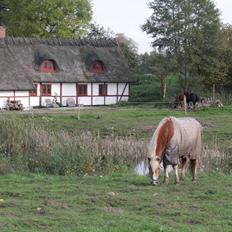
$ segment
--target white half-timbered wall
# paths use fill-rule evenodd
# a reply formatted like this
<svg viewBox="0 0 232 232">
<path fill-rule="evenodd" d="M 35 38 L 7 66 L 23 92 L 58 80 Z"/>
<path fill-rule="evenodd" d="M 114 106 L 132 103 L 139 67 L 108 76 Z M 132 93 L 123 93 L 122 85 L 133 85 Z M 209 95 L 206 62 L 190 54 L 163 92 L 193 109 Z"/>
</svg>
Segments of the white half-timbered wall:
<svg viewBox="0 0 232 232">
<path fill-rule="evenodd" d="M 88 106 L 95 105 L 108 105 L 115 104 L 121 101 L 128 101 L 129 95 L 129 83 L 105 83 L 107 86 L 107 96 L 99 96 L 99 84 L 103 83 L 51 83 L 51 96 L 42 96 L 41 85 L 44 83 L 34 83 L 38 85 L 37 86 L 37 96 L 30 96 L 30 91 L 0 91 L 0 107 L 5 109 L 7 100 L 20 100 L 25 108 L 30 106 L 35 107 L 39 107 L 46 106 L 46 99 L 50 99 L 51 101 L 56 97 L 58 102 L 62 102 L 62 105 L 65 106 L 67 105 L 67 99 L 72 97 L 75 101 L 76 105 L 79 104 Z M 87 96 L 77 96 L 77 88 L 78 84 L 87 84 Z"/>
<path fill-rule="evenodd" d="M 5 108 L 7 103 L 7 100 L 20 100 L 24 107 L 26 107 L 30 106 L 30 102 L 29 91 L 0 91 L 0 108 Z"/>
</svg>

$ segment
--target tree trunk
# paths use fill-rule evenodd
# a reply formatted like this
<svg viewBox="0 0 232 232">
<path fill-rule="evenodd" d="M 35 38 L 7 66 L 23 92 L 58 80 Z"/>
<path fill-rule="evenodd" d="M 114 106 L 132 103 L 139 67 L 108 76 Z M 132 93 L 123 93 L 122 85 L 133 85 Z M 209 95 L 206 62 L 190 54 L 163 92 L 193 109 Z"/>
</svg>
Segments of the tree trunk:
<svg viewBox="0 0 232 232">
<path fill-rule="evenodd" d="M 166 89 L 165 78 L 163 74 L 161 74 L 159 78 L 160 80 L 161 96 L 162 94 L 163 99 L 165 99 L 166 93 Z"/>
</svg>

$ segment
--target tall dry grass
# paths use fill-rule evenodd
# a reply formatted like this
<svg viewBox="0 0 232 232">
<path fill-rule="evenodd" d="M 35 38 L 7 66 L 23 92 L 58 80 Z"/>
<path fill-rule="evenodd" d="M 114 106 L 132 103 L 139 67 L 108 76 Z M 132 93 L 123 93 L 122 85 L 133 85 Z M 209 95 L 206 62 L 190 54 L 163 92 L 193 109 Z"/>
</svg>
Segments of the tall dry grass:
<svg viewBox="0 0 232 232">
<path fill-rule="evenodd" d="M 3 168 L 2 173 L 10 169 L 20 171 L 38 172 L 50 174 L 71 175 L 78 175 L 98 173 L 108 173 L 130 168 L 135 166 L 146 154 L 146 142 L 131 137 L 123 138 L 113 136 L 103 137 L 94 135 L 87 131 L 79 135 L 62 131 L 58 133 L 53 131 L 49 131 L 43 128 L 34 125 L 33 120 L 27 121 L 12 117 L 8 118 L 2 117 L 0 119 L 0 169 L 2 163 Z"/>
<path fill-rule="evenodd" d="M 213 138 L 211 142 L 212 143 L 205 144 L 203 149 L 201 158 L 200 163 L 200 167 L 202 170 L 207 172 L 212 171 L 219 171 L 224 172 L 230 174 L 232 173 L 232 147 L 227 147 L 222 144 L 219 145 L 219 140 L 218 142 L 217 138 Z"/>
<path fill-rule="evenodd" d="M 70 133 L 63 130 L 58 133 L 54 131 L 50 131 L 34 124 L 33 118 L 26 121 L 13 116 L 7 117 L 0 116 L 0 174 L 6 174 L 12 171 L 25 172 L 30 172 L 65 175 L 79 175 L 101 173 L 110 173 L 118 171 L 127 170 L 133 168 L 141 161 L 146 159 L 147 149 L 147 141 L 135 138 L 131 136 L 125 137 L 118 137 L 113 135 L 105 137 L 99 135 L 95 135 L 88 131 L 81 134 Z M 226 172 L 231 172 L 232 168 L 232 149 L 220 147 L 216 139 L 214 139 L 212 144 L 205 144 L 200 163 L 200 168 L 205 171 L 219 170 Z"/>
</svg>

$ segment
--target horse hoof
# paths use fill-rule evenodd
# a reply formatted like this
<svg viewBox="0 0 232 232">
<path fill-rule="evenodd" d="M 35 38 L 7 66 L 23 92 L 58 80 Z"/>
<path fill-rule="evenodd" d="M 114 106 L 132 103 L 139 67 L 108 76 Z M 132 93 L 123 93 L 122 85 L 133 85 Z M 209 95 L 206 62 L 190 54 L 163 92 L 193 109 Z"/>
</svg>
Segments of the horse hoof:
<svg viewBox="0 0 232 232">
<path fill-rule="evenodd" d="M 166 180 L 164 181 L 163 182 L 164 185 L 168 185 L 168 180 Z"/>
<path fill-rule="evenodd" d="M 178 180 L 179 181 L 175 180 L 174 184 L 177 185 L 181 182 Z"/>
</svg>

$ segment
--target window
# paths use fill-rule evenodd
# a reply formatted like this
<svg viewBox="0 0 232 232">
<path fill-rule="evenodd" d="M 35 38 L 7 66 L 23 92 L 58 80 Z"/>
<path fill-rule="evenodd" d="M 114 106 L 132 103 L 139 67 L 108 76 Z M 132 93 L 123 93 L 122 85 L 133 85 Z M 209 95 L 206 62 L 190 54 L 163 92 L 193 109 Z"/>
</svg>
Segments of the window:
<svg viewBox="0 0 232 232">
<path fill-rule="evenodd" d="M 107 84 L 100 84 L 99 87 L 99 96 L 106 96 L 107 94 Z"/>
<path fill-rule="evenodd" d="M 37 84 L 35 84 L 35 89 L 30 91 L 29 92 L 29 96 L 37 96 Z"/>
<path fill-rule="evenodd" d="M 44 60 L 40 66 L 40 72 L 47 73 L 54 73 L 55 71 L 55 65 L 54 61 L 50 60 Z"/>
<path fill-rule="evenodd" d="M 103 74 L 105 72 L 105 68 L 104 65 L 102 61 L 95 61 L 91 64 L 90 69 L 90 71 L 93 73 Z"/>
<path fill-rule="evenodd" d="M 77 90 L 78 96 L 87 96 L 87 84 L 80 84 L 82 85 L 78 85 L 78 86 Z"/>
<path fill-rule="evenodd" d="M 41 95 L 44 96 L 51 96 L 51 84 L 42 84 L 42 90 Z"/>
</svg>

